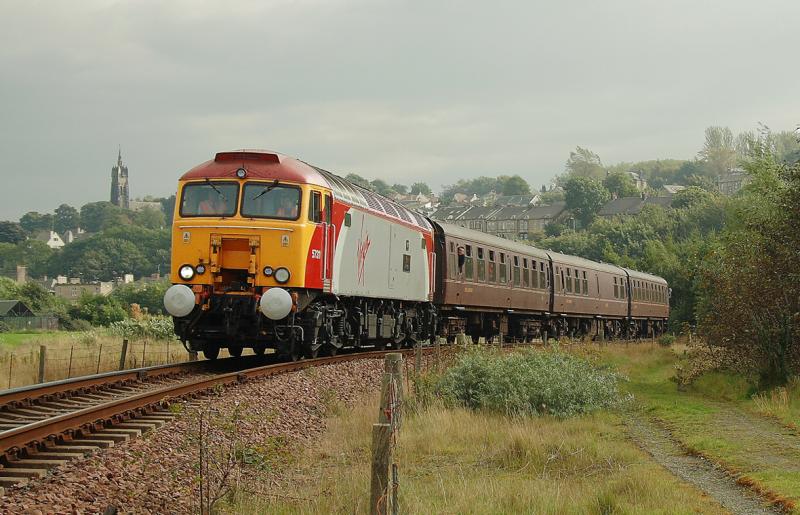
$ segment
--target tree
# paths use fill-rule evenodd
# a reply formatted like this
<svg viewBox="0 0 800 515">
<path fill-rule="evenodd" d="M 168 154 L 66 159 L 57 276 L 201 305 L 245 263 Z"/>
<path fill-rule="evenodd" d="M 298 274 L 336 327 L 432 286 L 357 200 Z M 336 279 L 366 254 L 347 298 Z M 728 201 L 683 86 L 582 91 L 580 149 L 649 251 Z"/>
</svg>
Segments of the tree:
<svg viewBox="0 0 800 515">
<path fill-rule="evenodd" d="M 53 230 L 53 215 L 49 214 L 43 214 L 33 211 L 27 213 L 20 218 L 20 224 L 30 235 L 40 231 L 47 230 L 45 231 Z"/>
<path fill-rule="evenodd" d="M 387 196 L 392 196 L 395 192 L 386 182 L 381 179 L 375 179 L 370 182 L 371 189 L 382 195 Z"/>
<path fill-rule="evenodd" d="M 512 176 L 505 176 L 498 178 L 498 182 L 500 182 L 500 190 L 502 194 L 507 196 L 514 195 L 527 195 L 531 193 L 530 186 L 525 180 L 518 175 Z"/>
<path fill-rule="evenodd" d="M 565 168 L 569 176 L 579 177 L 593 177 L 599 179 L 606 175 L 599 156 L 590 150 L 577 146 L 575 151 L 570 152 L 570 156 L 566 163 Z"/>
<path fill-rule="evenodd" d="M 592 221 L 601 207 L 610 199 L 610 195 L 600 182 L 589 177 L 581 176 L 572 176 L 564 184 L 566 207 L 581 222 L 583 226 L 588 226 Z"/>
<path fill-rule="evenodd" d="M 698 155 L 702 161 L 706 164 L 712 177 L 718 176 L 726 172 L 735 166 L 737 161 L 737 152 L 734 137 L 730 129 L 726 127 L 711 126 L 707 128 L 705 132 L 705 142 L 703 148 Z"/>
<path fill-rule="evenodd" d="M 55 210 L 54 223 L 54 230 L 60 234 L 62 234 L 69 230 L 76 230 L 80 225 L 80 216 L 78 210 L 73 207 L 66 204 L 62 204 Z"/>
<path fill-rule="evenodd" d="M 635 196 L 639 193 L 633 180 L 629 174 L 624 172 L 615 172 L 607 175 L 602 184 L 611 194 L 616 194 L 617 198 Z"/>
<path fill-rule="evenodd" d="M 391 186 L 391 188 L 399 194 L 404 195 L 408 194 L 408 187 L 402 184 L 397 183 Z"/>
<path fill-rule="evenodd" d="M 683 190 L 676 193 L 673 197 L 671 205 L 675 208 L 684 208 L 704 202 L 708 201 L 711 198 L 712 194 L 702 188 L 695 186 L 690 186 Z"/>
<path fill-rule="evenodd" d="M 26 236 L 25 231 L 19 223 L 10 221 L 0 221 L 0 243 L 7 243 L 16 244 L 25 240 Z"/>
<path fill-rule="evenodd" d="M 744 372 L 758 372 L 761 387 L 766 388 L 785 383 L 789 377 L 800 370 L 800 284 L 796 279 L 800 264 L 800 190 L 800 165 L 788 166 L 777 162 L 774 155 L 767 153 L 744 164 L 753 179 L 736 203 L 731 205 L 731 218 L 718 245 L 706 256 L 701 275 L 701 292 L 697 308 L 700 332 L 711 345 L 726 349 L 726 354 Z"/>
<path fill-rule="evenodd" d="M 158 210 L 150 207 L 146 207 L 140 211 L 134 213 L 133 218 L 134 225 L 151 229 L 160 229 L 165 226 L 165 219 L 164 214 L 159 208 Z"/>
<path fill-rule="evenodd" d="M 171 226 L 173 221 L 176 201 L 176 195 L 171 195 L 170 197 L 159 199 L 160 204 L 161 203 L 163 212 L 165 217 L 165 223 L 169 226 Z"/>
<path fill-rule="evenodd" d="M 117 300 L 122 306 L 127 307 L 134 303 L 145 309 L 151 314 L 162 314 L 164 309 L 163 304 L 163 300 L 165 292 L 171 285 L 169 281 L 158 281 L 141 284 L 129 284 L 121 286 L 115 289 L 111 295 L 111 297 Z"/>
<path fill-rule="evenodd" d="M 127 213 L 121 208 L 106 201 L 100 201 L 86 204 L 80 208 L 80 216 L 81 226 L 88 232 L 97 232 L 115 226 L 130 223 Z"/>
<path fill-rule="evenodd" d="M 411 185 L 410 194 L 414 195 L 421 194 L 426 195 L 431 195 L 432 191 L 429 185 L 423 182 L 416 182 Z"/>
<path fill-rule="evenodd" d="M 69 314 L 74 318 L 86 320 L 93 325 L 107 326 L 114 322 L 123 320 L 128 316 L 125 310 L 115 298 L 84 293 L 79 299 L 77 305 L 69 309 Z"/>
</svg>

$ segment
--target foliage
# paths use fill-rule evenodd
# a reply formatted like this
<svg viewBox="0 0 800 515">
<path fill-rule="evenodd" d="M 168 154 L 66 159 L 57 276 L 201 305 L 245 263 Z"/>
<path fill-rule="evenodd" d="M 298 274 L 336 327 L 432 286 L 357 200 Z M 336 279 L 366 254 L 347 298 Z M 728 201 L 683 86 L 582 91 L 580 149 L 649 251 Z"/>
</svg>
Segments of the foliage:
<svg viewBox="0 0 800 515">
<path fill-rule="evenodd" d="M 66 204 L 61 204 L 54 212 L 54 222 L 53 226 L 55 231 L 63 235 L 63 233 L 69 230 L 76 230 L 80 225 L 80 215 L 78 210 L 73 207 Z"/>
<path fill-rule="evenodd" d="M 20 218 L 20 224 L 27 233 L 31 235 L 39 231 L 46 230 L 52 230 L 53 228 L 54 218 L 52 214 L 43 214 L 33 211 L 27 213 Z"/>
<path fill-rule="evenodd" d="M 571 151 L 565 166 L 568 176 L 575 177 L 580 177 L 600 179 L 605 176 L 605 170 L 599 156 L 595 153 L 588 149 L 577 146 L 575 151 Z"/>
<path fill-rule="evenodd" d="M 369 190 L 372 190 L 372 186 L 368 180 L 363 177 L 359 175 L 354 173 L 350 173 L 345 176 L 345 179 L 350 182 Z"/>
<path fill-rule="evenodd" d="M 112 322 L 109 326 L 109 331 L 113 334 L 128 338 L 143 338 L 170 339 L 174 338 L 174 327 L 171 317 L 161 316 L 151 316 L 138 319 L 128 318 L 118 321 Z"/>
<path fill-rule="evenodd" d="M 8 243 L 16 245 L 20 242 L 25 240 L 26 236 L 25 231 L 19 223 L 8 221 L 0 221 L 0 243 Z"/>
<path fill-rule="evenodd" d="M 737 152 L 734 142 L 734 137 L 730 129 L 726 127 L 711 126 L 707 128 L 705 132 L 705 142 L 703 148 L 699 153 L 698 156 L 703 162 L 707 164 L 712 176 L 717 176 L 723 174 L 736 165 L 737 159 Z"/>
<path fill-rule="evenodd" d="M 88 232 L 96 232 L 113 227 L 130 223 L 128 212 L 121 208 L 106 201 L 88 203 L 81 207 L 80 214 L 81 226 Z"/>
<path fill-rule="evenodd" d="M 664 334 L 658 339 L 658 343 L 663 346 L 668 347 L 672 345 L 675 341 L 675 336 L 671 334 L 667 333 L 668 334 Z"/>
<path fill-rule="evenodd" d="M 80 298 L 75 306 L 72 306 L 69 310 L 69 315 L 76 319 L 85 320 L 91 324 L 96 326 L 98 325 L 107 326 L 125 319 L 127 315 L 125 310 L 116 299 L 109 297 L 84 293 Z"/>
<path fill-rule="evenodd" d="M 524 179 L 518 175 L 511 176 L 502 176 L 498 177 L 498 181 L 501 186 L 500 192 L 504 195 L 508 196 L 515 195 L 529 195 L 531 191 L 529 184 Z"/>
<path fill-rule="evenodd" d="M 115 299 L 119 301 L 121 305 L 128 307 L 136 303 L 140 308 L 144 309 L 151 314 L 163 314 L 163 302 L 164 294 L 171 284 L 167 280 L 155 282 L 138 283 L 123 285 L 115 289 L 111 295 Z"/>
<path fill-rule="evenodd" d="M 418 194 L 429 195 L 433 192 L 432 191 L 429 185 L 423 182 L 416 182 L 411 185 L 410 190 L 410 194 L 414 195 Z"/>
<path fill-rule="evenodd" d="M 607 175 L 602 184 L 610 193 L 615 194 L 618 198 L 634 196 L 638 195 L 639 193 L 633 180 L 630 175 L 624 172 L 614 172 Z"/>
<path fill-rule="evenodd" d="M 731 210 L 730 222 L 724 232 L 720 243 L 709 256 L 702 269 L 702 293 L 698 307 L 699 329 L 709 343 L 726 348 L 737 358 L 740 369 L 758 371 L 763 387 L 785 383 L 792 372 L 800 369 L 800 259 L 797 250 L 800 246 L 800 165 L 789 166 L 778 162 L 768 149 L 758 146 L 756 156 L 745 165 L 753 178 Z"/>
<path fill-rule="evenodd" d="M 587 176 L 574 176 L 568 178 L 564 184 L 566 206 L 584 226 L 589 225 L 600 209 L 610 198 L 610 194 L 599 181 Z"/>
<path fill-rule="evenodd" d="M 671 205 L 675 208 L 683 208 L 707 202 L 712 194 L 700 187 L 696 186 L 689 186 L 689 187 L 676 193 L 673 197 Z"/>
<path fill-rule="evenodd" d="M 406 185 L 396 183 L 391 186 L 391 187 L 394 191 L 398 193 L 398 194 L 405 195 L 407 194 L 409 189 Z"/>
<path fill-rule="evenodd" d="M 584 358 L 557 351 L 528 351 L 511 354 L 501 354 L 484 350 L 476 350 L 461 356 L 455 364 L 445 372 L 437 387 L 440 394 L 450 402 L 478 410 L 484 410 L 511 415 L 530 415 L 551 414 L 564 417 L 616 406 L 624 399 L 617 387 L 620 378 L 616 373 L 598 368 Z"/>
<path fill-rule="evenodd" d="M 150 229 L 162 229 L 166 224 L 165 216 L 162 210 L 149 207 L 146 207 L 140 211 L 133 213 L 133 223 L 138 226 Z"/>
<path fill-rule="evenodd" d="M 1 320 L 0 321 L 0 333 L 6 333 L 11 331 L 11 329 L 8 325 L 8 324 Z"/>
</svg>

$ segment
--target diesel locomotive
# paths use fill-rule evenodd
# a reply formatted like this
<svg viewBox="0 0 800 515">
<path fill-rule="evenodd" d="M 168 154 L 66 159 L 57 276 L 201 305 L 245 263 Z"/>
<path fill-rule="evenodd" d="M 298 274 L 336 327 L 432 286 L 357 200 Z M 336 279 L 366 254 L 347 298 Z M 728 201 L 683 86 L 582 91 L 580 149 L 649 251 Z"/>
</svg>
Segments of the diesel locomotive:
<svg viewBox="0 0 800 515">
<path fill-rule="evenodd" d="M 185 173 L 179 180 L 172 233 L 171 282 L 163 302 L 174 321 L 175 331 L 189 351 L 201 351 L 212 360 L 223 347 L 234 357 L 248 347 L 261 354 L 270 348 L 296 359 L 334 353 L 343 348 L 402 346 L 439 336 L 452 339 L 458 333 L 489 337 L 501 334 L 510 340 L 529 340 L 546 336 L 604 334 L 610 337 L 656 335 L 663 331 L 669 314 L 669 288 L 664 278 L 536 248 L 431 219 L 327 171 L 291 157 L 269 151 L 241 150 L 217 153 L 214 158 Z"/>
</svg>

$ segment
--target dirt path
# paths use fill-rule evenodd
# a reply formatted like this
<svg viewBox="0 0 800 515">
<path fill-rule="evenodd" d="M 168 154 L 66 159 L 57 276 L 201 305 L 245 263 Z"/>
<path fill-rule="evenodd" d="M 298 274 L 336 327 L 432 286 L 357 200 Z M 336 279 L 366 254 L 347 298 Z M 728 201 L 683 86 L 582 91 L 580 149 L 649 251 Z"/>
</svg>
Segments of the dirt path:
<svg viewBox="0 0 800 515">
<path fill-rule="evenodd" d="M 700 457 L 688 455 L 668 430 L 640 414 L 632 413 L 627 421 L 629 433 L 633 440 L 658 463 L 680 478 L 690 483 L 719 502 L 726 509 L 735 514 L 770 514 L 783 513 L 778 508 L 769 506 L 763 500 L 750 490 L 737 484 L 734 478 L 711 462 Z"/>
</svg>

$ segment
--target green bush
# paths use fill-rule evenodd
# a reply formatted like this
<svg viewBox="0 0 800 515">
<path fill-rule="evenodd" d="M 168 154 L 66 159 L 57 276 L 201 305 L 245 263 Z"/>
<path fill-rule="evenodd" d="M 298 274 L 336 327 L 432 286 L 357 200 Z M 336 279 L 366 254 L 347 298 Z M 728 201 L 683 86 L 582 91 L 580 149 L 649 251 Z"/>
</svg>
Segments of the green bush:
<svg viewBox="0 0 800 515">
<path fill-rule="evenodd" d="M 8 325 L 8 324 L 1 320 L 0 321 L 0 333 L 4 333 L 12 331 L 11 330 L 11 329 Z"/>
<path fill-rule="evenodd" d="M 658 343 L 663 346 L 667 347 L 671 346 L 674 342 L 675 340 L 675 336 L 671 334 L 664 334 L 658 339 Z"/>
<path fill-rule="evenodd" d="M 109 327 L 110 333 L 127 338 L 144 338 L 171 339 L 175 337 L 173 323 L 171 317 L 155 316 L 139 319 L 126 319 L 112 323 Z"/>
<path fill-rule="evenodd" d="M 529 351 L 510 354 L 501 354 L 490 351 L 476 350 L 461 356 L 456 363 L 443 374 L 436 387 L 437 393 L 448 402 L 470 408 L 503 413 L 509 415 L 527 415 L 550 414 L 558 416 L 569 416 L 615 406 L 626 399 L 618 390 L 619 375 L 614 372 L 598 368 L 584 358 L 557 351 Z"/>
</svg>

